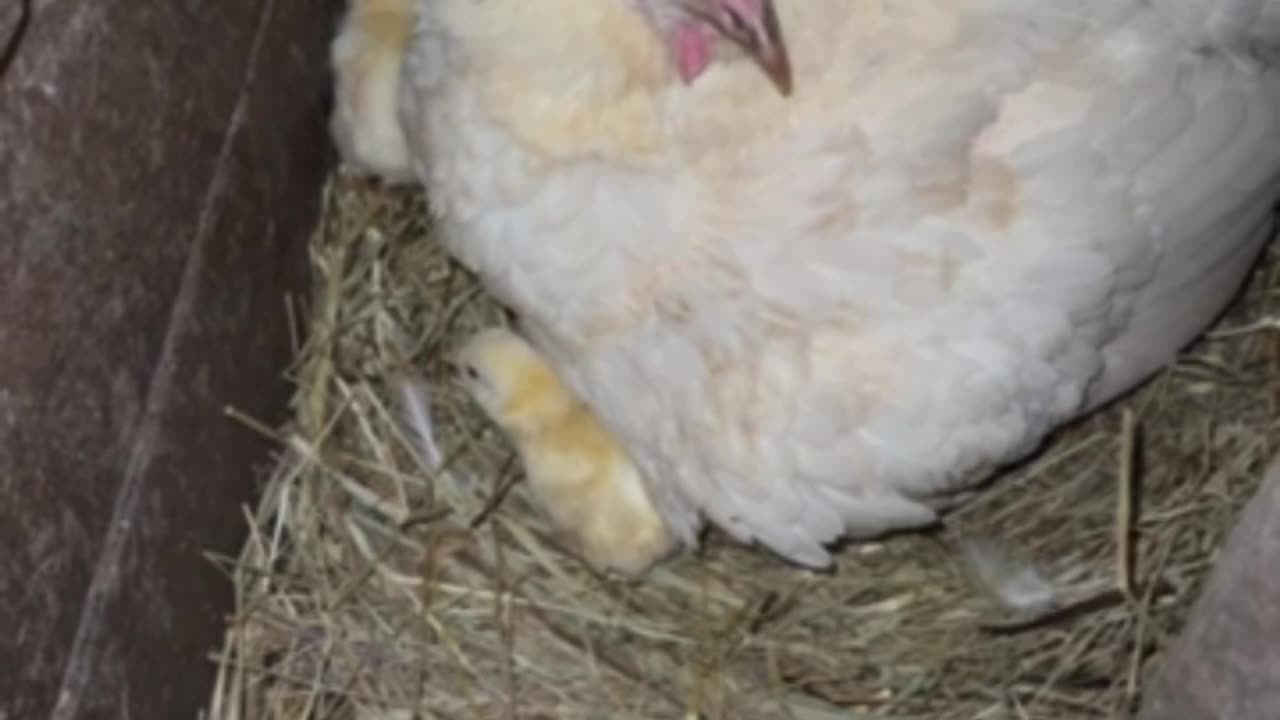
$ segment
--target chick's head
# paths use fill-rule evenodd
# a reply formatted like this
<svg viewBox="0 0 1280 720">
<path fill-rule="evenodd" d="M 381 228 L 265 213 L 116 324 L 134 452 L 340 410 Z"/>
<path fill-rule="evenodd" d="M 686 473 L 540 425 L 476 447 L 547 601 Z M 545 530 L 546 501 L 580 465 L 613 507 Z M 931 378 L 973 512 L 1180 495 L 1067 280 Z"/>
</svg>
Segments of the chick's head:
<svg viewBox="0 0 1280 720">
<path fill-rule="evenodd" d="M 492 420 L 508 432 L 519 437 L 536 435 L 567 417 L 578 403 L 542 357 L 519 335 L 504 328 L 493 328 L 477 333 L 460 346 L 451 357 L 462 385 Z"/>
</svg>

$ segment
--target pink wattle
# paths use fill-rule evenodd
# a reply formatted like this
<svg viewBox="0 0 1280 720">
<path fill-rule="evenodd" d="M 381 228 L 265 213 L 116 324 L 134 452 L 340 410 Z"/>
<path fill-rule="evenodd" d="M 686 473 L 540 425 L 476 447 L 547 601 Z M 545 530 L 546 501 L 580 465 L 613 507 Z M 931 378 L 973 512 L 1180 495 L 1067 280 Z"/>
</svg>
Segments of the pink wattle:
<svg viewBox="0 0 1280 720">
<path fill-rule="evenodd" d="M 703 21 L 697 20 L 687 20 L 676 26 L 672 32 L 669 42 L 680 77 L 684 83 L 690 84 L 707 69 L 712 59 L 714 36 L 715 30 Z"/>
</svg>

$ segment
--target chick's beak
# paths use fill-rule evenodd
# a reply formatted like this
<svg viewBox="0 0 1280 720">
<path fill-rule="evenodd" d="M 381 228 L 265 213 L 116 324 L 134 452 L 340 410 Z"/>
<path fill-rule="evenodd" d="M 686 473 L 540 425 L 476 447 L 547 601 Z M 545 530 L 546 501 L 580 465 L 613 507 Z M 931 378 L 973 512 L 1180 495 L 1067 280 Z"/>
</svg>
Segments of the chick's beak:
<svg viewBox="0 0 1280 720">
<path fill-rule="evenodd" d="M 752 56 L 782 96 L 790 96 L 792 89 L 792 73 L 788 55 L 773 0 L 723 0 L 724 8 L 732 17 L 731 27 L 725 29 L 729 36 Z"/>
</svg>

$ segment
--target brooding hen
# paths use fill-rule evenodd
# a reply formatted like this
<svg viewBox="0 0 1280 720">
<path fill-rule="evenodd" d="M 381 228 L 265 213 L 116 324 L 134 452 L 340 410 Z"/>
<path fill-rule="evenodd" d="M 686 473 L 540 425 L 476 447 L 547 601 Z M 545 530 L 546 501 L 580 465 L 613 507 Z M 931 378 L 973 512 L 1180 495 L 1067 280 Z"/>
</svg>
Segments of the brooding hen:
<svg viewBox="0 0 1280 720">
<path fill-rule="evenodd" d="M 534 342 L 633 455 L 662 514 L 687 543 L 704 518 L 800 563 L 822 567 L 830 540 L 928 524 L 999 465 L 1029 453 L 1055 426 L 1132 386 L 1171 359 L 1227 303 L 1270 233 L 1272 204 L 1280 190 L 1279 0 L 539 0 L 417 0 L 415 32 L 402 68 L 399 113 L 412 165 L 427 188 L 449 248 L 519 315 Z"/>
</svg>

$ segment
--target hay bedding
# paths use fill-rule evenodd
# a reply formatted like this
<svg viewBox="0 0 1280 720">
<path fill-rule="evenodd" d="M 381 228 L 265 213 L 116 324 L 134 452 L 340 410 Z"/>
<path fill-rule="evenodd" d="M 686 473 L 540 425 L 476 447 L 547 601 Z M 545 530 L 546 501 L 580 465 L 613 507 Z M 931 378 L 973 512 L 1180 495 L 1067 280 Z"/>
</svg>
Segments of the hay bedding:
<svg viewBox="0 0 1280 720">
<path fill-rule="evenodd" d="M 214 720 L 333 718 L 405 720 L 421 718 L 762 718 L 1025 719 L 1122 717 L 1131 712 L 1212 563 L 1216 548 L 1252 491 L 1276 440 L 1280 350 L 1272 321 L 1280 304 L 1280 265 L 1269 260 L 1253 279 L 1243 302 L 1178 365 L 1121 405 L 1064 431 L 1033 463 L 1004 478 L 953 520 L 957 531 L 1017 542 L 1066 594 L 1103 598 L 1084 611 L 1016 632 L 994 632 L 983 625 L 998 614 L 936 538 L 917 533 L 845 548 L 834 576 L 809 573 L 712 535 L 700 557 L 681 557 L 635 585 L 601 578 L 559 550 L 517 481 L 519 468 L 503 439 L 447 379 L 439 353 L 473 330 L 502 321 L 502 314 L 432 241 L 420 195 L 336 176 L 326 191 L 326 215 L 312 245 L 312 296 L 291 306 L 302 345 L 289 375 L 296 384 L 292 422 L 278 430 L 239 420 L 280 440 L 280 455 L 256 509 L 245 509 L 250 535 L 239 558 L 218 558 L 238 592 L 208 714 Z M 404 420 L 403 395 L 411 389 L 428 401 L 439 447 L 430 449 Z M 1126 410 L 1135 418 L 1141 440 L 1132 464 L 1121 462 Z M 1137 581 L 1128 597 L 1113 591 L 1128 544 Z M 1116 509 L 1127 481 L 1135 499 L 1130 533 Z"/>
</svg>

